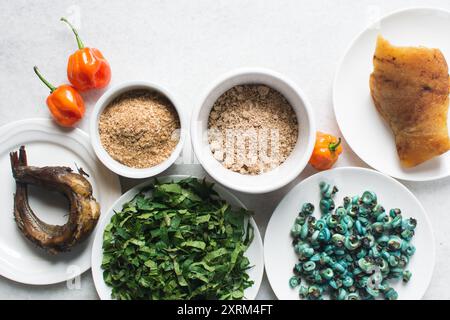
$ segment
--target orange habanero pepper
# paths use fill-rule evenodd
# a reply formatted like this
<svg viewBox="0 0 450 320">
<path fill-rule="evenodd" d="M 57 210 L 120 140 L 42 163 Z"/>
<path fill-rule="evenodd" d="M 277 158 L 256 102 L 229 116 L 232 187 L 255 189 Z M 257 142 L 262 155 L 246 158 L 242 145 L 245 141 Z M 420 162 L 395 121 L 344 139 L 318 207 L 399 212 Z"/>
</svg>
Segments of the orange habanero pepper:
<svg viewBox="0 0 450 320">
<path fill-rule="evenodd" d="M 63 17 L 61 20 L 69 25 L 75 35 L 79 49 L 69 57 L 67 69 L 67 75 L 70 82 L 75 88 L 81 91 L 92 89 L 97 89 L 106 87 L 109 83 L 111 78 L 111 69 L 109 64 L 102 54 L 98 49 L 85 47 L 79 36 L 77 31 L 67 19 Z"/>
<path fill-rule="evenodd" d="M 85 111 L 85 105 L 82 97 L 71 85 L 63 85 L 56 87 L 49 83 L 41 74 L 35 65 L 34 71 L 44 84 L 49 88 L 51 92 L 46 101 L 48 107 L 55 121 L 60 125 L 66 127 L 71 127 L 78 123 L 84 115 Z"/>
<path fill-rule="evenodd" d="M 334 165 L 342 151 L 341 138 L 337 138 L 329 134 L 317 132 L 316 137 L 316 141 L 314 149 L 311 157 L 309 162 L 315 169 L 320 170 L 325 170 L 329 169 Z"/>
</svg>

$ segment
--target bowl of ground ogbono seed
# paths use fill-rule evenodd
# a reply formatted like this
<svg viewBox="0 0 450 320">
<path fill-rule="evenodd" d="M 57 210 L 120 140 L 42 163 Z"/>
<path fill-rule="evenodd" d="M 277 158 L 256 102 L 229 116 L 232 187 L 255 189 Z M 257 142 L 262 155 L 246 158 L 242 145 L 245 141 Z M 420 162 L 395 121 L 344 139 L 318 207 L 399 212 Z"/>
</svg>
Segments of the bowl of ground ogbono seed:
<svg viewBox="0 0 450 320">
<path fill-rule="evenodd" d="M 239 69 L 221 77 L 206 92 L 193 112 L 190 130 L 193 148 L 197 158 L 204 168 L 215 180 L 232 189 L 248 193 L 265 193 L 278 189 L 292 181 L 305 168 L 311 155 L 315 141 L 315 124 L 312 110 L 303 92 L 293 83 L 284 76 L 272 71 L 263 69 Z"/>
<path fill-rule="evenodd" d="M 96 104 L 90 122 L 91 141 L 97 156 L 104 165 L 117 174 L 131 178 L 147 178 L 159 174 L 173 164 L 180 155 L 185 138 L 185 118 L 173 97 L 163 88 L 152 83 L 141 81 L 134 81 L 121 84 L 105 92 Z"/>
</svg>

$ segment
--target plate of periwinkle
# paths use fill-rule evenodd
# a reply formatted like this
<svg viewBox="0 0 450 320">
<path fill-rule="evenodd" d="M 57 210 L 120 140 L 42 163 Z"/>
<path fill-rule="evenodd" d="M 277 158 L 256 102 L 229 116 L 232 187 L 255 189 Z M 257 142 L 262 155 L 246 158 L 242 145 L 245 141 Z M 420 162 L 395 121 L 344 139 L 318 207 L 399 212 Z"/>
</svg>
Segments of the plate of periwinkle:
<svg viewBox="0 0 450 320">
<path fill-rule="evenodd" d="M 279 299 L 294 299 L 317 300 L 325 299 L 346 300 L 370 300 L 377 299 L 397 300 L 415 300 L 423 297 L 431 280 L 435 262 L 435 243 L 431 224 L 423 207 L 415 196 L 399 182 L 379 172 L 364 168 L 344 167 L 318 173 L 304 180 L 296 186 L 284 197 L 275 210 L 267 227 L 264 242 L 265 267 L 269 281 L 274 292 Z"/>
</svg>

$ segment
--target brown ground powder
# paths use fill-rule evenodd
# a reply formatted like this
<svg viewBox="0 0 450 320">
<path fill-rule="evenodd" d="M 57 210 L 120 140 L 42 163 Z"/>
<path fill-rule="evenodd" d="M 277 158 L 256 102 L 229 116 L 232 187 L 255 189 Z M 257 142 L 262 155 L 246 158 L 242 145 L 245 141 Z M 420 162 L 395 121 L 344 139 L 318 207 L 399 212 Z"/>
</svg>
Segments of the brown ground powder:
<svg viewBox="0 0 450 320">
<path fill-rule="evenodd" d="M 164 161 L 171 155 L 179 140 L 179 132 L 180 124 L 178 115 L 172 103 L 160 93 L 148 90 L 134 90 L 119 96 L 108 105 L 100 116 L 99 131 L 101 142 L 106 151 L 117 161 L 127 166 L 137 168 L 146 168 L 154 166 Z"/>
<path fill-rule="evenodd" d="M 208 125 L 208 139 L 213 156 L 227 168 L 239 173 L 254 175 L 263 173 L 271 170 L 283 163 L 292 151 L 297 141 L 298 133 L 298 124 L 296 114 L 284 96 L 277 91 L 264 85 L 240 85 L 232 88 L 219 97 L 214 104 L 209 116 Z"/>
</svg>

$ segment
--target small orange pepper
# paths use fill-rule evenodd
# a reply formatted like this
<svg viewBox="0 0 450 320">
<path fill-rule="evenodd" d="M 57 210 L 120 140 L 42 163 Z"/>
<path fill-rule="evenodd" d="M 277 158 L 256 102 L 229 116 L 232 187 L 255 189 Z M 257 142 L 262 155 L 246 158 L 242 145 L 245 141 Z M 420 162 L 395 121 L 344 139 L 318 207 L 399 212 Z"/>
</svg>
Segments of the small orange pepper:
<svg viewBox="0 0 450 320">
<path fill-rule="evenodd" d="M 38 68 L 35 65 L 34 71 L 44 84 L 49 88 L 51 92 L 46 101 L 48 107 L 55 121 L 60 125 L 66 127 L 72 127 L 81 120 L 85 112 L 85 105 L 82 97 L 71 85 L 63 85 L 56 87 L 49 83 L 41 74 Z"/>
<path fill-rule="evenodd" d="M 79 36 L 77 31 L 67 19 L 63 17 L 61 20 L 69 25 L 75 35 L 78 46 L 78 50 L 69 57 L 67 68 L 67 75 L 70 82 L 74 87 L 80 91 L 85 91 L 91 89 L 98 89 L 106 87 L 109 83 L 111 78 L 111 69 L 109 63 L 98 49 L 85 47 Z"/>
<path fill-rule="evenodd" d="M 340 154 L 342 153 L 341 138 L 337 138 L 332 135 L 317 131 L 316 136 L 316 141 L 314 149 L 311 157 L 309 162 L 315 169 L 320 170 L 326 170 L 331 168 L 336 162 Z"/>
</svg>

